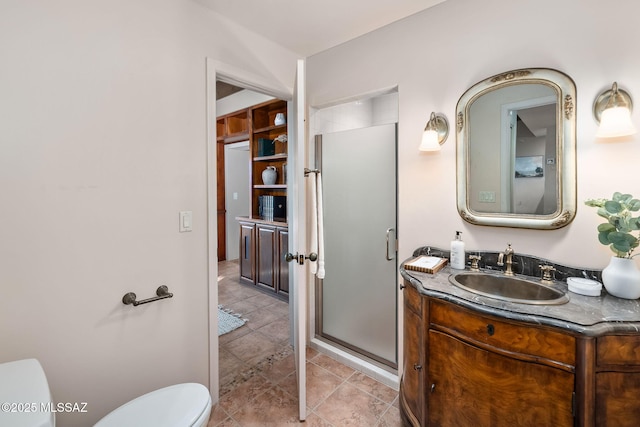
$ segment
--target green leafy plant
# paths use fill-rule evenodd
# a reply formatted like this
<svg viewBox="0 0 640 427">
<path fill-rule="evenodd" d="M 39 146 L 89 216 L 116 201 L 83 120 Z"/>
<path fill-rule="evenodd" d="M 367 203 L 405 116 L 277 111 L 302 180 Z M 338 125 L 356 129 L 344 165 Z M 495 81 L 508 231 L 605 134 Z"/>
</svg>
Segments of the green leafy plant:
<svg viewBox="0 0 640 427">
<path fill-rule="evenodd" d="M 614 253 L 616 257 L 623 258 L 631 258 L 634 250 L 639 246 L 640 242 L 638 237 L 634 236 L 633 232 L 640 230 L 640 216 L 633 217 L 633 212 L 640 212 L 640 200 L 633 198 L 633 195 L 615 192 L 611 199 L 589 199 L 585 201 L 585 205 L 598 208 L 597 214 L 608 221 L 597 226 L 599 242 L 609 247 Z"/>
</svg>

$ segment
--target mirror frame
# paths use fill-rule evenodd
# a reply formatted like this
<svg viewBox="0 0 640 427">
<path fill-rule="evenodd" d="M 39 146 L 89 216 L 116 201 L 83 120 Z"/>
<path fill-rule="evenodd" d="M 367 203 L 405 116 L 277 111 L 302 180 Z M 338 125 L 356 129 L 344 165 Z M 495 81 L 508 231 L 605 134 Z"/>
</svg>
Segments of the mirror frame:
<svg viewBox="0 0 640 427">
<path fill-rule="evenodd" d="M 576 207 L 576 85 L 569 76 L 557 70 L 542 68 L 529 68 L 505 72 L 480 81 L 467 90 L 459 99 L 456 109 L 456 126 L 457 208 L 460 215 L 467 222 L 478 225 L 536 229 L 556 229 L 568 225 L 575 217 Z M 470 209 L 468 189 L 469 183 L 469 165 L 471 160 L 469 154 L 469 113 L 472 103 L 486 93 L 499 89 L 520 84 L 543 84 L 554 89 L 557 95 L 557 105 L 556 136 L 557 198 L 557 209 L 553 214 L 545 215 L 477 212 Z"/>
</svg>

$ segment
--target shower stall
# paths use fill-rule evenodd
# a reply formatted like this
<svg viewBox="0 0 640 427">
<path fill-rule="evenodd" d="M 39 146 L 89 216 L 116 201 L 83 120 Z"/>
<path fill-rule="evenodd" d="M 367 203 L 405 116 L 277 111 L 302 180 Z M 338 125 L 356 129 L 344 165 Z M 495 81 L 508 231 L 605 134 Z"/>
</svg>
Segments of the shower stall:
<svg viewBox="0 0 640 427">
<path fill-rule="evenodd" d="M 324 214 L 325 278 L 316 280 L 316 337 L 331 343 L 385 367 L 393 369 L 397 367 L 397 210 L 397 123 L 384 124 L 326 133 L 316 136 L 316 165 L 322 171 Z"/>
</svg>

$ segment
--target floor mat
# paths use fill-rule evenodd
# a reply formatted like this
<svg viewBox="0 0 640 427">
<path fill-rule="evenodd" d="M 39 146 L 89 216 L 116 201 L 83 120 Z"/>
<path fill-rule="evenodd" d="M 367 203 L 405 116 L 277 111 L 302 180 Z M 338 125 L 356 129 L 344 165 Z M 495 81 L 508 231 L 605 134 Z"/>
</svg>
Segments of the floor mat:
<svg viewBox="0 0 640 427">
<path fill-rule="evenodd" d="M 220 336 L 230 332 L 242 326 L 246 323 L 246 319 L 242 319 L 240 314 L 235 313 L 229 309 L 225 309 L 222 305 L 218 305 L 218 336 Z"/>
</svg>

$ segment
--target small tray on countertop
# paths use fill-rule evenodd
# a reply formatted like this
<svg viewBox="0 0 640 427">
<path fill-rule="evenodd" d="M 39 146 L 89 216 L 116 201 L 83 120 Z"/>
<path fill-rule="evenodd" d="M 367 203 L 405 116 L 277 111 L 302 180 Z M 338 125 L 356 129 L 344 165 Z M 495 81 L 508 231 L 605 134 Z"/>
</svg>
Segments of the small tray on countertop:
<svg viewBox="0 0 640 427">
<path fill-rule="evenodd" d="M 568 277 L 567 282 L 569 291 L 579 294 L 589 296 L 601 296 L 602 285 L 600 282 L 590 279 L 579 277 Z"/>
</svg>

